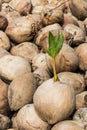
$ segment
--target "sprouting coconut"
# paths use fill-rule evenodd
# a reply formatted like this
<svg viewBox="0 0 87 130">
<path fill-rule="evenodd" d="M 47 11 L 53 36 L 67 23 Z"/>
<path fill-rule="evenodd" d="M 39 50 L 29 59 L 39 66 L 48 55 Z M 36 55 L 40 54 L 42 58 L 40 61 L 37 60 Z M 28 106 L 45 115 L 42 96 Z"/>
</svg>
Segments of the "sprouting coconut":
<svg viewBox="0 0 87 130">
<path fill-rule="evenodd" d="M 43 120 L 48 122 L 48 124 L 53 124 L 59 121 L 61 121 L 68 118 L 73 111 L 75 107 L 75 93 L 73 87 L 69 85 L 59 81 L 59 79 L 56 73 L 55 61 L 56 57 L 56 56 L 60 51 L 62 47 L 64 41 L 64 37 L 63 34 L 59 33 L 58 34 L 55 38 L 51 32 L 49 34 L 49 48 L 47 49 L 47 53 L 51 56 L 52 60 L 52 64 L 53 70 L 54 78 L 48 80 L 41 84 L 37 89 L 34 95 L 33 101 L 34 99 L 34 105 L 36 110 L 38 114 Z"/>
</svg>

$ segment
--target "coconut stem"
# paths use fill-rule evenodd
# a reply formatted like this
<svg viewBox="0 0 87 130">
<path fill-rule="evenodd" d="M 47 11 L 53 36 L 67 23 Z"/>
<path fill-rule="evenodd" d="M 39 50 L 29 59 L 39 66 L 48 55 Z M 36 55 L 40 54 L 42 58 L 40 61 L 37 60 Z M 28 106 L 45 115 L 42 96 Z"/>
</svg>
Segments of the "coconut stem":
<svg viewBox="0 0 87 130">
<path fill-rule="evenodd" d="M 56 72 L 56 66 L 55 57 L 53 57 L 52 60 L 52 64 L 54 77 L 54 82 L 59 81 L 59 79 Z"/>
</svg>

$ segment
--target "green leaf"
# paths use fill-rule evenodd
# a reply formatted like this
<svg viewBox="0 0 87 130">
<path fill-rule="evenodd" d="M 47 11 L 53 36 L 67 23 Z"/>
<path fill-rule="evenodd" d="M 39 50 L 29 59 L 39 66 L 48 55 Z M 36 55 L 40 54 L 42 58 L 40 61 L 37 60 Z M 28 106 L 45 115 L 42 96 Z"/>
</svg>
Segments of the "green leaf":
<svg viewBox="0 0 87 130">
<path fill-rule="evenodd" d="M 48 52 L 52 57 L 53 55 L 53 51 L 55 39 L 52 33 L 50 31 L 49 34 L 49 40 L 48 38 L 49 45 Z"/>
<path fill-rule="evenodd" d="M 64 39 L 64 37 L 62 33 L 58 33 L 58 34 L 55 38 L 55 56 L 59 53 L 63 45 Z"/>
<path fill-rule="evenodd" d="M 48 38 L 49 46 L 46 51 L 51 57 L 55 58 L 56 56 L 60 51 L 62 47 L 64 41 L 64 37 L 62 33 L 58 33 L 56 37 L 55 38 L 51 32 L 49 32 L 49 38 L 48 36 L 49 40 Z"/>
</svg>

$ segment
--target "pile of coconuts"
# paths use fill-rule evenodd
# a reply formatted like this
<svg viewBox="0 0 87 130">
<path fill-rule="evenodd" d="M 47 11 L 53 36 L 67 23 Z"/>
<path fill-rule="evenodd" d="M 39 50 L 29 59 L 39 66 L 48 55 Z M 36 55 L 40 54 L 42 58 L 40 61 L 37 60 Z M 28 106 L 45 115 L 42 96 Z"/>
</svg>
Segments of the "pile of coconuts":
<svg viewBox="0 0 87 130">
<path fill-rule="evenodd" d="M 22 0 L 0 0 L 0 130 L 87 130 L 87 68 L 87 0 Z M 55 37 L 59 32 L 62 32 L 64 39 L 63 45 L 59 53 L 56 57 L 56 70 L 59 81 L 54 82 L 53 77 L 52 59 L 47 53 L 47 49 L 49 46 L 48 36 L 50 31 Z"/>
</svg>

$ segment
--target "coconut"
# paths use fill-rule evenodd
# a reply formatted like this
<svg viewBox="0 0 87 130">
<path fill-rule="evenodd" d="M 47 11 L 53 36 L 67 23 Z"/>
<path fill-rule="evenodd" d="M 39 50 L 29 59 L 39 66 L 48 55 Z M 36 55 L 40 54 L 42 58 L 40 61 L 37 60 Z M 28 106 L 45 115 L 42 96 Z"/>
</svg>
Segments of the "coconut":
<svg viewBox="0 0 87 130">
<path fill-rule="evenodd" d="M 28 103 L 31 103 L 33 99 L 33 95 L 37 87 L 35 78 L 34 77 L 32 73 L 26 72 L 28 73 L 24 73 L 23 75 L 20 75 L 20 77 L 18 76 L 12 81 L 8 89 L 8 99 L 9 105 L 12 111 L 14 110 L 15 111 L 19 109 L 23 106 Z"/>
<path fill-rule="evenodd" d="M 66 120 L 68 121 L 64 121 L 60 122 L 53 126 L 52 130 L 85 130 L 77 124 L 77 122 L 70 120 Z"/>
<path fill-rule="evenodd" d="M 31 72 L 31 68 L 29 63 L 28 62 L 28 61 L 23 58 L 18 56 L 6 55 L 0 58 L 0 76 L 4 78 L 4 79 L 11 80 L 12 80 L 17 76 L 21 75 L 26 72 Z"/>
<path fill-rule="evenodd" d="M 32 130 L 39 130 L 37 129 L 46 130 L 50 130 L 50 125 L 47 124 L 49 123 L 42 121 L 44 120 L 41 120 L 39 116 L 38 116 L 36 112 L 33 104 L 28 104 L 26 105 L 19 110 L 17 114 L 17 119 L 18 127 L 19 129 Z"/>
<path fill-rule="evenodd" d="M 48 122 L 48 124 L 54 124 L 59 121 L 61 121 L 68 118 L 71 114 L 75 108 L 75 93 L 73 87 L 69 85 L 62 82 L 54 82 L 53 79 L 48 79 L 50 80 L 47 80 L 39 86 L 34 94 L 34 95 L 33 99 L 35 108 L 38 114 L 44 121 Z"/>
</svg>

